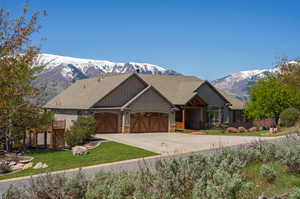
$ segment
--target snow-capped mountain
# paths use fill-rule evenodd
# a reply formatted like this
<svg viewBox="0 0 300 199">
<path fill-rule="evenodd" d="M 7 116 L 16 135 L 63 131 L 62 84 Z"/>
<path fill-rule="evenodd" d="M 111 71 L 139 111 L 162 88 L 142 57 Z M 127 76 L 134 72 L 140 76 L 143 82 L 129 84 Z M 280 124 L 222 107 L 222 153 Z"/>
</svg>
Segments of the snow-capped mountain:
<svg viewBox="0 0 300 199">
<path fill-rule="evenodd" d="M 176 75 L 180 74 L 170 69 L 151 64 L 130 62 L 124 63 L 116 63 L 108 61 L 101 60 L 85 59 L 62 56 L 55 55 L 49 54 L 39 54 L 36 65 L 45 65 L 45 70 L 39 75 L 37 79 L 31 83 L 36 87 L 43 88 L 43 92 L 35 99 L 35 103 L 43 104 L 53 97 L 59 93 L 64 89 L 77 80 L 86 78 L 95 77 L 107 73 L 122 73 L 137 72 L 147 74 Z"/>
<path fill-rule="evenodd" d="M 264 77 L 268 74 L 276 72 L 279 70 L 279 65 L 275 65 L 273 68 L 257 70 L 252 70 L 236 72 L 222 78 L 212 81 L 212 84 L 218 88 L 231 93 L 243 100 L 247 100 L 248 98 L 248 94 L 250 87 L 254 85 L 258 79 L 260 79 Z M 294 60 L 286 62 L 289 64 L 300 64 L 300 60 Z"/>
<path fill-rule="evenodd" d="M 246 100 L 248 96 L 248 92 L 251 86 L 253 86 L 258 79 L 260 79 L 266 75 L 274 72 L 278 69 L 274 68 L 272 69 L 251 70 L 246 71 L 242 71 L 234 73 L 231 74 L 222 78 L 212 81 L 212 84 L 218 88 L 231 93 L 243 100 Z"/>
</svg>

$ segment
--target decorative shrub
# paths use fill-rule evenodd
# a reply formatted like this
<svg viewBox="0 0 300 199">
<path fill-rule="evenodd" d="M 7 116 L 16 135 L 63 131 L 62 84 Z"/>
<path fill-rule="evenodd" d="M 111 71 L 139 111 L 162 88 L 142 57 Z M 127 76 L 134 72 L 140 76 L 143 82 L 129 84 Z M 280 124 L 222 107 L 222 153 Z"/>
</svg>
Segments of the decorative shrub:
<svg viewBox="0 0 300 199">
<path fill-rule="evenodd" d="M 64 175 L 47 175 L 32 179 L 30 183 L 30 187 L 22 189 L 18 187 L 11 186 L 5 194 L 5 199 L 16 199 L 20 198 L 25 199 L 52 199 L 56 198 L 61 199 L 83 199 L 87 188 L 87 181 L 84 175 L 80 171 L 76 176 L 72 177 L 68 177 Z"/>
<path fill-rule="evenodd" d="M 294 108 L 287 108 L 289 109 L 285 109 L 280 115 L 280 123 L 282 126 L 289 127 L 294 126 L 300 115 L 300 113 L 298 109 Z"/>
<path fill-rule="evenodd" d="M 80 116 L 77 121 L 75 121 L 73 125 L 70 129 L 70 130 L 65 133 L 65 139 L 68 145 L 72 147 L 77 145 L 81 145 L 85 143 L 87 140 L 91 138 L 91 136 L 95 134 L 96 132 L 96 121 L 93 117 L 89 116 Z"/>
<path fill-rule="evenodd" d="M 287 166 L 288 171 L 293 173 L 300 174 L 300 146 L 298 145 L 299 143 L 297 145 L 295 144 L 291 144 L 284 147 L 277 152 L 277 156 L 283 164 Z"/>
<path fill-rule="evenodd" d="M 267 165 L 262 165 L 260 168 L 260 173 L 265 179 L 266 177 L 267 182 L 270 183 L 274 183 L 274 182 L 276 178 L 276 171 L 271 167 Z"/>
<path fill-rule="evenodd" d="M 217 169 L 216 171 L 212 173 L 212 175 L 208 177 L 208 176 L 203 175 L 198 181 L 195 186 L 193 192 L 193 198 L 195 198 L 220 199 L 218 198 L 227 199 L 240 198 L 248 195 L 250 195 L 246 193 L 251 191 L 251 185 L 242 179 L 242 178 L 239 174 L 235 173 L 232 174 L 222 169 Z"/>
<path fill-rule="evenodd" d="M 296 187 L 295 187 L 291 193 L 289 195 L 288 199 L 300 199 L 300 188 Z"/>
<path fill-rule="evenodd" d="M 253 121 L 253 125 L 258 128 L 268 129 L 276 126 L 276 122 L 273 119 L 269 118 L 267 119 L 257 120 Z"/>
</svg>

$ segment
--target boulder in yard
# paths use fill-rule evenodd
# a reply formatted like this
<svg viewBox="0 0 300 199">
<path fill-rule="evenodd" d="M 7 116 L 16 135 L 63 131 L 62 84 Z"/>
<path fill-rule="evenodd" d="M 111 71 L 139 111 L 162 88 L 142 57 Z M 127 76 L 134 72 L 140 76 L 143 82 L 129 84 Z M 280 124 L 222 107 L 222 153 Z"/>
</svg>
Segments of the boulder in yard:
<svg viewBox="0 0 300 199">
<path fill-rule="evenodd" d="M 18 164 L 11 166 L 11 170 L 14 171 L 18 170 L 22 170 L 24 166 L 24 164 L 18 163 Z"/>
<path fill-rule="evenodd" d="M 86 155 L 88 153 L 88 149 L 86 147 L 80 146 L 76 146 L 72 148 L 72 152 L 74 156 L 81 155 Z"/>
<path fill-rule="evenodd" d="M 13 166 L 17 164 L 15 161 L 10 161 L 8 165 L 11 166 Z"/>
<path fill-rule="evenodd" d="M 44 163 L 42 166 L 43 170 L 45 168 L 48 168 L 48 165 Z"/>
<path fill-rule="evenodd" d="M 34 167 L 33 166 L 33 163 L 31 162 L 26 164 L 25 164 L 23 168 L 23 170 L 30 168 Z"/>
<path fill-rule="evenodd" d="M 233 127 L 230 127 L 225 130 L 231 133 L 239 133 L 239 130 L 238 129 Z"/>
<path fill-rule="evenodd" d="M 247 132 L 247 129 L 244 127 L 238 127 L 239 132 Z"/>
<path fill-rule="evenodd" d="M 33 168 L 34 169 L 41 169 L 43 167 L 43 163 L 42 162 L 38 162 Z"/>
<path fill-rule="evenodd" d="M 254 132 L 258 131 L 258 128 L 256 127 L 252 127 L 247 130 L 250 132 Z"/>
</svg>

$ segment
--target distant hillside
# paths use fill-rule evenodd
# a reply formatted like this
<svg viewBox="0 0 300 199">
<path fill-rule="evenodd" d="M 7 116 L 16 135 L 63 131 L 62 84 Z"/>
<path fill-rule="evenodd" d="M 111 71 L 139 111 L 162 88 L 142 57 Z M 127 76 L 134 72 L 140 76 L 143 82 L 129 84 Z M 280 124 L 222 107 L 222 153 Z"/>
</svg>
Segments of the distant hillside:
<svg viewBox="0 0 300 199">
<path fill-rule="evenodd" d="M 212 84 L 218 88 L 231 93 L 243 100 L 247 100 L 248 96 L 249 89 L 256 83 L 256 81 L 264 77 L 268 74 L 273 73 L 279 69 L 276 65 L 275 67 L 270 69 L 254 70 L 242 71 L 234 73 L 216 80 L 212 81 Z M 297 61 L 292 61 L 289 63 L 300 63 Z"/>
</svg>

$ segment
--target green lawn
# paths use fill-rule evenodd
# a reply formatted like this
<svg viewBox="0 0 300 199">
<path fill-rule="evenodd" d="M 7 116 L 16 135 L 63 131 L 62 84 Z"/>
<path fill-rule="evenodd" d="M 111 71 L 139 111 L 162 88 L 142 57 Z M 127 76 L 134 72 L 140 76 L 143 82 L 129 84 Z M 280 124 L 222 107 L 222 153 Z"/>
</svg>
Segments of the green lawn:
<svg viewBox="0 0 300 199">
<path fill-rule="evenodd" d="M 193 133 L 191 132 L 197 131 L 201 132 L 202 135 L 216 135 L 233 136 L 255 136 L 272 137 L 281 136 L 289 134 L 290 133 L 286 131 L 282 132 L 278 132 L 277 134 L 270 134 L 269 131 L 266 130 L 253 132 L 235 133 L 231 133 L 226 131 L 218 130 L 199 130 L 181 129 L 176 129 L 176 132 L 189 133 Z"/>
<path fill-rule="evenodd" d="M 286 172 L 284 167 L 280 164 L 276 162 L 264 163 L 267 165 L 273 167 L 276 172 L 277 177 L 276 178 L 275 182 L 271 184 L 267 182 L 265 178 L 260 174 L 260 168 L 263 163 L 258 162 L 260 163 L 255 163 L 251 164 L 245 168 L 243 173 L 247 180 L 255 184 L 255 186 L 253 191 L 258 195 L 262 193 L 266 193 L 264 195 L 271 196 L 288 192 L 292 190 L 294 186 L 300 186 L 300 175 L 292 174 Z"/>
<path fill-rule="evenodd" d="M 47 150 L 38 152 L 26 153 L 25 156 L 29 156 L 34 157 L 33 163 L 41 162 L 46 163 L 49 167 L 45 169 L 38 169 L 36 170 L 32 169 L 28 169 L 15 173 L 0 176 L 0 180 L 17 177 L 34 175 L 35 174 L 54 171 L 76 168 L 93 165 L 118 161 L 138 158 L 156 155 L 158 154 L 138 148 L 114 142 L 108 141 L 110 142 L 105 142 L 95 149 L 89 150 L 89 154 L 82 156 L 73 156 L 71 151 L 61 150 Z"/>
</svg>

